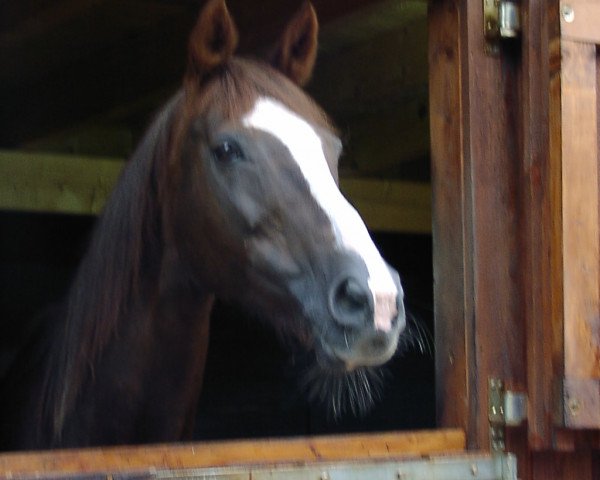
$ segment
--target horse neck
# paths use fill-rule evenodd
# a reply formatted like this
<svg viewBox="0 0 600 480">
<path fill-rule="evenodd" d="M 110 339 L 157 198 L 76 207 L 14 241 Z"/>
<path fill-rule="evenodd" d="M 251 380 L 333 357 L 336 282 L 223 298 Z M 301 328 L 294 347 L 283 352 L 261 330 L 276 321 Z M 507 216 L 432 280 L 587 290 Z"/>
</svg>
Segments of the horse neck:
<svg viewBox="0 0 600 480">
<path fill-rule="evenodd" d="M 81 264 L 66 302 L 66 315 L 52 351 L 45 383 L 44 415 L 51 424 L 50 429 L 56 435 L 62 431 L 66 417 L 76 406 L 76 400 L 86 380 L 91 374 L 98 375 L 99 359 L 110 364 L 110 353 L 125 351 L 129 343 L 139 341 L 134 336 L 135 331 L 145 331 L 149 336 L 165 334 L 152 326 L 151 322 L 189 321 L 187 317 L 201 314 L 207 317 L 212 303 L 212 296 L 197 292 L 198 286 L 180 279 L 184 269 L 176 254 L 165 245 L 155 170 L 168 154 L 170 114 L 176 103 L 177 97 L 159 115 L 125 169 L 99 221 L 92 238 L 90 247 Z M 180 338 L 189 337 L 193 334 L 188 331 Z M 118 365 L 117 368 L 127 369 L 129 365 Z M 182 331 L 172 325 L 176 332 Z"/>
</svg>

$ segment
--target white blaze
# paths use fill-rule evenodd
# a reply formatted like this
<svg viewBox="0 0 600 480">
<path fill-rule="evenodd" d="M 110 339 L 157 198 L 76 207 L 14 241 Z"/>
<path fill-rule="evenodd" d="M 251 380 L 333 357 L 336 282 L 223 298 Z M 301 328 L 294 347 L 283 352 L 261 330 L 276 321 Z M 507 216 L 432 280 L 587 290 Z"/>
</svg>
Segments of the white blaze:
<svg viewBox="0 0 600 480">
<path fill-rule="evenodd" d="M 374 300 L 374 322 L 377 329 L 387 331 L 391 330 L 391 319 L 397 315 L 396 301 L 398 290 L 386 265 L 373 242 L 364 223 L 358 213 L 341 194 L 329 169 L 324 153 L 320 137 L 310 124 L 280 103 L 271 98 L 259 98 L 253 108 L 242 120 L 245 126 L 265 131 L 276 137 L 286 146 L 297 163 L 307 182 L 314 197 L 329 218 L 334 230 L 335 237 L 339 245 L 357 253 L 365 262 L 369 275 L 368 284 Z"/>
</svg>

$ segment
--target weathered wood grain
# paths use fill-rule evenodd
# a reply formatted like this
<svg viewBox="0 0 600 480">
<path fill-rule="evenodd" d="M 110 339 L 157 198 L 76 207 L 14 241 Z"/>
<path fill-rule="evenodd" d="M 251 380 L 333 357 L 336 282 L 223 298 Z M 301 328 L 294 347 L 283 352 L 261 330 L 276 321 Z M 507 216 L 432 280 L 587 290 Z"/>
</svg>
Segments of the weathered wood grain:
<svg viewBox="0 0 600 480">
<path fill-rule="evenodd" d="M 564 335 L 565 377 L 588 378 L 600 378 L 600 219 L 598 205 L 600 198 L 598 165 L 598 129 L 596 79 L 596 49 L 595 45 L 562 40 L 561 44 L 562 174 L 562 188 L 563 210 L 562 215 L 564 298 Z"/>
<path fill-rule="evenodd" d="M 405 232 L 425 234 L 431 233 L 431 188 L 430 184 L 412 182 L 342 177 L 340 181 L 342 192 L 348 197 L 364 219 L 370 229 L 376 231 Z"/>
<path fill-rule="evenodd" d="M 522 198 L 522 281 L 526 335 L 528 414 L 528 447 L 534 450 L 552 448 L 553 413 L 555 406 L 555 380 L 560 369 L 556 362 L 562 363 L 562 252 L 561 228 L 560 123 L 560 62 L 558 20 L 558 5 L 536 0 L 524 2 L 526 20 L 522 26 L 522 59 L 521 76 L 523 129 L 521 133 L 523 194 Z"/>
<path fill-rule="evenodd" d="M 475 434 L 470 419 L 471 399 L 473 378 L 468 370 L 469 362 L 466 345 L 466 320 L 471 315 L 466 282 L 467 271 L 464 258 L 466 246 L 463 213 L 463 145 L 461 87 L 461 62 L 459 14 L 455 1 L 436 1 L 429 4 L 429 84 L 432 174 L 433 256 L 435 329 L 437 416 L 439 425 L 459 427 L 467 431 L 469 438 Z"/>
<path fill-rule="evenodd" d="M 0 474 L 10 476 L 34 475 L 39 472 L 61 475 L 99 471 L 129 471 L 154 469 L 174 469 L 230 466 L 234 465 L 281 464 L 307 463 L 321 461 L 384 459 L 430 455 L 436 453 L 458 453 L 465 450 L 465 435 L 459 430 L 430 431 L 318 437 L 291 439 L 277 439 L 253 441 L 212 442 L 185 445 L 107 448 L 84 450 L 68 450 L 36 453 L 32 452 L 0 455 Z"/>
<path fill-rule="evenodd" d="M 521 478 L 544 479 L 560 479 L 597 480 L 598 476 L 598 454 L 590 451 L 571 453 L 543 452 L 533 454 L 531 470 L 524 472 L 519 472 Z"/>
<path fill-rule="evenodd" d="M 564 0 L 560 2 L 561 14 L 560 23 L 562 38 L 566 40 L 572 40 L 587 43 L 600 43 L 600 4 L 593 0 Z M 562 14 L 565 10 L 569 8 L 572 14 Z"/>
<path fill-rule="evenodd" d="M 444 105 L 443 117 L 431 116 L 434 208 L 434 273 L 436 285 L 436 341 L 438 348 L 438 370 L 443 382 L 438 391 L 444 404 L 460 403 L 458 407 L 442 408 L 442 420 L 465 426 L 470 448 L 486 448 L 489 441 L 489 427 L 487 421 L 487 385 L 489 376 L 502 378 L 512 390 L 525 390 L 524 331 L 521 327 L 523 306 L 521 280 L 519 156 L 517 70 L 516 58 L 509 52 L 499 57 L 487 56 L 484 50 L 481 4 L 465 2 L 433 2 L 432 12 L 440 11 L 440 24 L 430 25 L 431 52 L 443 52 L 452 57 L 453 64 L 445 63 L 442 55 L 430 60 L 432 113 Z M 450 357 L 448 349 L 461 351 Z M 445 28 L 447 38 L 439 37 Z M 459 370 L 452 376 L 453 367 Z"/>
<path fill-rule="evenodd" d="M 64 155 L 23 152 L 0 151 L 0 209 L 9 210 L 63 213 L 92 215 L 100 212 L 122 169 L 124 162 L 106 158 L 76 157 Z"/>
<path fill-rule="evenodd" d="M 590 429 L 598 428 L 600 424 L 600 379 L 587 378 L 583 379 L 577 378 L 566 378 L 563 383 L 563 396 L 562 400 L 564 404 L 564 425 L 569 428 Z"/>
</svg>

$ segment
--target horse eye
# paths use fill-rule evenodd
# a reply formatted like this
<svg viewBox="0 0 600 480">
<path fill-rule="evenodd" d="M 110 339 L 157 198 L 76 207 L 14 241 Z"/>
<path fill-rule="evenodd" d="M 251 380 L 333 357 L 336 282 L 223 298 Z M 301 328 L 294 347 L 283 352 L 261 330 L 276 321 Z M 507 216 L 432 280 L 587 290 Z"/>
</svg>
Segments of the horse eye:
<svg viewBox="0 0 600 480">
<path fill-rule="evenodd" d="M 245 160 L 246 158 L 240 146 L 236 142 L 230 141 L 224 141 L 212 149 L 213 156 L 220 162 L 225 163 L 233 163 Z"/>
</svg>

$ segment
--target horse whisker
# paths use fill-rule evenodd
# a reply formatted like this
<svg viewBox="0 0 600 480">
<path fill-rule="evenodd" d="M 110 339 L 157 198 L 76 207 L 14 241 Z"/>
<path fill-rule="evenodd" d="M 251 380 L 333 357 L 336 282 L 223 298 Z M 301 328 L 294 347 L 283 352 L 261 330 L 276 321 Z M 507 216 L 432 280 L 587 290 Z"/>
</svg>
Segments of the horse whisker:
<svg viewBox="0 0 600 480">
<path fill-rule="evenodd" d="M 317 363 L 309 367 L 301 379 L 300 385 L 302 389 L 306 391 L 309 401 L 324 405 L 333 419 L 338 419 L 348 411 L 357 416 L 362 416 L 367 414 L 375 402 L 380 401 L 384 382 L 384 372 L 379 368 L 363 367 L 350 372 L 325 369 Z"/>
</svg>

